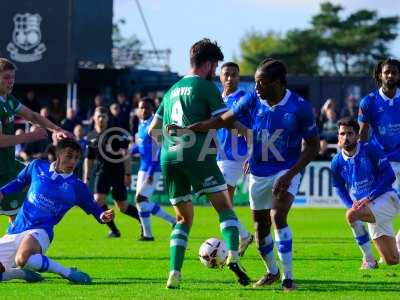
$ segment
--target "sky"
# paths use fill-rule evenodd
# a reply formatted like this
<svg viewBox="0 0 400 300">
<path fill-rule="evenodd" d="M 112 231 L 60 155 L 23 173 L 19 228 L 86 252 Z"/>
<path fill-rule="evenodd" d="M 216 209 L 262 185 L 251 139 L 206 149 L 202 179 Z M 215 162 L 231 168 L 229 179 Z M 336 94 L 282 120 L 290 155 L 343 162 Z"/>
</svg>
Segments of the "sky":
<svg viewBox="0 0 400 300">
<path fill-rule="evenodd" d="M 310 26 L 311 16 L 316 14 L 319 10 L 319 5 L 324 0 L 139 0 L 154 40 L 157 49 L 171 49 L 170 65 L 172 71 L 177 72 L 183 76 L 189 69 L 189 49 L 193 43 L 205 37 L 216 40 L 221 47 L 225 57 L 225 61 L 231 60 L 235 57 L 240 57 L 240 41 L 247 33 L 252 31 L 267 32 L 272 30 L 283 34 L 288 30 L 296 28 L 304 29 Z M 127 21 L 122 28 L 122 34 L 127 37 L 135 34 L 143 43 L 143 49 L 151 49 L 151 43 L 146 33 L 145 28 L 134 0 L 114 0 L 114 21 L 123 18 Z M 396 0 L 332 0 L 336 4 L 340 4 L 345 8 L 344 15 L 359 9 L 372 9 L 378 11 L 379 16 L 385 16 L 400 15 L 400 1 Z M 391 53 L 395 56 L 400 56 L 400 35 L 390 46 Z"/>
</svg>

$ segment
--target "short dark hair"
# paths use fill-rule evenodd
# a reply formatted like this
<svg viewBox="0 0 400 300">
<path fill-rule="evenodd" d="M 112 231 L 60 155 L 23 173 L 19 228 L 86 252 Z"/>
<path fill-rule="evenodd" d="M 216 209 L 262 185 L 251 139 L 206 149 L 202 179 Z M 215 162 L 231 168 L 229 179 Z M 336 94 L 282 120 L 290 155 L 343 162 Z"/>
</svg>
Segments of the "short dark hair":
<svg viewBox="0 0 400 300">
<path fill-rule="evenodd" d="M 266 58 L 258 65 L 257 70 L 258 71 L 262 73 L 269 79 L 273 81 L 275 80 L 279 80 L 282 85 L 285 86 L 287 85 L 287 71 L 286 67 L 282 61 L 271 58 Z"/>
<path fill-rule="evenodd" d="M 340 126 L 352 127 L 357 134 L 359 133 L 360 127 L 358 123 L 354 118 L 349 117 L 345 117 L 341 119 L 337 122 L 338 131 L 340 128 Z"/>
<path fill-rule="evenodd" d="M 240 69 L 238 64 L 234 62 L 228 62 L 224 63 L 221 67 L 221 70 L 226 67 L 231 67 L 236 68 L 239 73 L 240 71 Z"/>
<path fill-rule="evenodd" d="M 5 58 L 0 58 L 0 72 L 12 70 L 10 71 L 17 70 L 17 69 L 16 65 L 9 60 Z"/>
<path fill-rule="evenodd" d="M 149 97 L 143 97 L 138 101 L 138 105 L 140 102 L 144 102 L 150 105 L 152 108 L 153 109 L 155 108 L 155 104 L 153 99 Z"/>
<path fill-rule="evenodd" d="M 382 61 L 381 61 L 375 66 L 373 74 L 373 77 L 377 86 L 380 87 L 382 84 L 382 82 L 379 76 L 380 76 L 381 73 L 383 68 L 385 65 L 389 65 L 397 67 L 399 74 L 400 72 L 400 61 L 396 59 L 390 58 L 387 59 Z M 400 79 L 397 83 L 398 86 L 400 86 Z"/>
<path fill-rule="evenodd" d="M 190 49 L 190 63 L 192 67 L 199 67 L 203 65 L 207 61 L 222 61 L 224 58 L 223 54 L 219 46 L 216 41 L 214 43 L 209 39 L 205 38 L 192 45 Z"/>
<path fill-rule="evenodd" d="M 72 149 L 72 150 L 80 153 L 80 155 L 82 151 L 79 142 L 72 138 L 66 138 L 59 141 L 58 142 L 56 147 L 55 150 L 56 153 L 63 150 L 68 148 Z"/>
<path fill-rule="evenodd" d="M 97 108 L 96 106 L 94 113 L 98 112 L 102 114 L 108 114 L 108 109 L 106 107 L 102 106 L 98 106 Z"/>
</svg>

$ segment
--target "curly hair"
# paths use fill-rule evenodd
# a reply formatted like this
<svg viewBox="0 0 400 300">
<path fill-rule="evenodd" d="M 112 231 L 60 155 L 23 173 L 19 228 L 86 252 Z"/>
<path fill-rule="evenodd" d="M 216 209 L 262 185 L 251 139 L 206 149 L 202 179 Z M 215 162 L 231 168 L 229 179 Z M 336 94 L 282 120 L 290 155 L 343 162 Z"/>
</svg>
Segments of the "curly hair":
<svg viewBox="0 0 400 300">
<path fill-rule="evenodd" d="M 216 41 L 214 42 L 207 38 L 205 38 L 192 45 L 190 52 L 190 63 L 192 67 L 199 67 L 203 65 L 207 61 L 223 61 L 224 57 L 219 45 L 218 45 Z"/>
<path fill-rule="evenodd" d="M 273 80 L 279 80 L 282 85 L 285 86 L 287 85 L 287 70 L 285 65 L 282 61 L 271 58 L 266 58 L 258 65 L 257 70 L 258 71 L 264 74 L 268 79 Z"/>
<path fill-rule="evenodd" d="M 383 61 L 381 61 L 375 66 L 373 74 L 373 77 L 377 86 L 380 87 L 382 84 L 382 82 L 380 78 L 380 74 L 382 73 L 382 70 L 385 65 L 389 65 L 397 67 L 399 74 L 400 72 L 400 61 L 396 59 L 390 58 L 387 59 Z M 397 81 L 397 86 L 400 86 L 400 78 L 398 82 Z"/>
</svg>

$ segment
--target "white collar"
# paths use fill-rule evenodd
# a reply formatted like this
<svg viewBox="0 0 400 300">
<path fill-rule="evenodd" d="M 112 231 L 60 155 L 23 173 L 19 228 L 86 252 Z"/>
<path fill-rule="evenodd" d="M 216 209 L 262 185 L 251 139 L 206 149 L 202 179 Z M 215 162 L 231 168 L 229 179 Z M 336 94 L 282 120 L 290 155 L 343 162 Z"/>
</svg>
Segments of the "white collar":
<svg viewBox="0 0 400 300">
<path fill-rule="evenodd" d="M 268 107 L 268 108 L 273 110 L 275 107 L 280 106 L 284 106 L 288 101 L 291 95 L 291 94 L 290 90 L 286 89 L 285 96 L 276 104 L 272 106 L 269 105 L 267 101 L 268 100 L 260 99 L 261 103 Z"/>
<path fill-rule="evenodd" d="M 199 77 L 201 76 L 194 74 L 188 74 L 184 76 L 184 78 Z"/>
<path fill-rule="evenodd" d="M 63 177 L 65 179 L 73 175 L 72 171 L 71 173 L 57 173 L 57 171 L 55 169 L 55 162 L 54 162 L 50 164 L 49 170 L 50 174 L 52 172 L 54 173 L 51 175 L 51 179 L 55 180 L 57 177 L 59 175 Z"/>
<path fill-rule="evenodd" d="M 225 102 L 227 102 L 228 98 L 232 97 L 241 92 L 243 92 L 243 90 L 239 88 L 238 87 L 235 91 L 227 95 L 223 96 L 224 103 Z"/>
<path fill-rule="evenodd" d="M 356 151 L 353 156 L 348 156 L 345 154 L 343 148 L 341 151 L 342 156 L 345 161 L 347 161 L 351 159 L 353 159 L 358 155 L 360 148 L 360 143 L 357 143 L 356 150 Z"/>
<path fill-rule="evenodd" d="M 392 101 L 397 98 L 400 97 L 400 90 L 398 87 L 396 90 L 395 94 L 393 98 L 390 98 L 383 93 L 382 87 L 380 88 L 379 89 L 379 93 L 381 97 L 385 100 L 390 101 Z"/>
</svg>

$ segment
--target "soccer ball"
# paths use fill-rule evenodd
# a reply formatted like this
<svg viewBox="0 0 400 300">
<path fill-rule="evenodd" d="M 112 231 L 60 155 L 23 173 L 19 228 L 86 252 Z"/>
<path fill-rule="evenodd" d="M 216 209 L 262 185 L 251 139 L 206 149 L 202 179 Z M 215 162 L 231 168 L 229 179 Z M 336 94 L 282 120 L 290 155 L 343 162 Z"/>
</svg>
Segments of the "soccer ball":
<svg viewBox="0 0 400 300">
<path fill-rule="evenodd" d="M 216 238 L 210 238 L 204 242 L 201 246 L 199 250 L 199 258 L 202 264 L 209 268 L 216 268 L 223 267 L 227 258 L 228 254 L 225 242 Z"/>
</svg>

